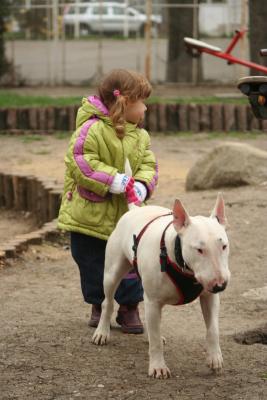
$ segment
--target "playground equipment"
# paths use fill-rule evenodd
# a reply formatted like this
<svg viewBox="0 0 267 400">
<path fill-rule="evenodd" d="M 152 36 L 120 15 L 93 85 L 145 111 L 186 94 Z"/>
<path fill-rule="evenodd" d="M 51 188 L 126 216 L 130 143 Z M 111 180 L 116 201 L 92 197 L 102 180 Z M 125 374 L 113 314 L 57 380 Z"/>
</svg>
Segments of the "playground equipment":
<svg viewBox="0 0 267 400">
<path fill-rule="evenodd" d="M 227 60 L 228 64 L 239 64 L 247 67 L 267 74 L 267 67 L 250 61 L 244 60 L 238 57 L 232 55 L 231 52 L 236 45 L 239 40 L 245 35 L 247 29 L 242 29 L 241 31 L 237 30 L 234 36 L 231 40 L 226 50 L 224 52 L 221 48 L 208 44 L 208 43 L 191 38 L 185 37 L 184 42 L 189 52 L 194 56 L 198 56 L 202 53 L 206 53 L 216 57 L 221 58 Z"/>
<path fill-rule="evenodd" d="M 228 64 L 240 64 L 252 69 L 263 72 L 266 76 L 250 76 L 239 79 L 238 84 L 239 90 L 248 97 L 254 114 L 258 119 L 267 119 L 267 71 L 267 67 L 265 66 L 241 59 L 232 55 L 231 52 L 237 43 L 239 39 L 243 37 L 247 29 L 244 29 L 236 32 L 229 45 L 225 51 L 218 47 L 210 45 L 208 43 L 191 38 L 185 37 L 184 41 L 187 48 L 193 56 L 198 56 L 202 53 L 206 53 L 211 55 L 217 57 L 227 60 Z M 263 49 L 259 52 L 263 56 L 267 56 L 267 49 Z"/>
<path fill-rule="evenodd" d="M 259 119 L 267 119 L 267 76 L 250 76 L 239 79 L 238 83 L 238 87 L 240 91 L 244 94 L 248 96 L 251 106 L 255 116 Z M 267 49 L 262 49 L 259 53 L 263 56 L 267 56 Z"/>
</svg>

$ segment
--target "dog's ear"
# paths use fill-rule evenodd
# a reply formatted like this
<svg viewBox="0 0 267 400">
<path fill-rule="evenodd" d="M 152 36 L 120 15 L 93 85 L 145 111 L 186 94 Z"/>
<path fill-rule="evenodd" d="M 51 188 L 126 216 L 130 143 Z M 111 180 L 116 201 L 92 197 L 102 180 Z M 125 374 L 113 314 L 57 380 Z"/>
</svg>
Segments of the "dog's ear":
<svg viewBox="0 0 267 400">
<path fill-rule="evenodd" d="M 186 228 L 190 223 L 190 218 L 188 214 L 180 200 L 176 199 L 174 203 L 173 210 L 173 219 L 174 217 L 173 223 L 176 230 L 178 233 L 182 228 Z"/>
<path fill-rule="evenodd" d="M 215 206 L 211 214 L 212 219 L 213 218 L 217 218 L 218 221 L 221 225 L 226 226 L 227 224 L 227 220 L 225 214 L 225 209 L 224 200 L 222 195 L 223 194 L 219 192 L 217 196 L 217 200 L 216 201 Z"/>
</svg>

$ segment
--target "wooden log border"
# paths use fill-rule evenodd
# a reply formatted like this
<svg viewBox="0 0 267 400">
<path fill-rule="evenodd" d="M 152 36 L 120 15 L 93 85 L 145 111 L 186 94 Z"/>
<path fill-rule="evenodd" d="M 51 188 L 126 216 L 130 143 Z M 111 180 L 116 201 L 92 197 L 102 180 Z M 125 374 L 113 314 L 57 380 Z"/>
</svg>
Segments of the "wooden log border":
<svg viewBox="0 0 267 400">
<path fill-rule="evenodd" d="M 250 105 L 220 104 L 191 104 L 150 104 L 147 111 L 144 126 L 150 133 L 157 132 L 230 132 L 234 131 L 243 132 L 247 132 L 257 130 L 267 132 L 265 121 L 258 120 L 253 114 Z M 23 133 L 38 133 L 42 134 L 51 133 L 55 131 L 73 131 L 75 128 L 75 122 L 76 116 L 79 106 L 53 107 L 38 107 L 0 108 L 0 132 Z"/>
<path fill-rule="evenodd" d="M 37 244 L 41 243 L 43 239 L 48 240 L 54 240 L 61 234 L 57 229 L 57 219 L 62 193 L 62 185 L 57 184 L 57 182 L 53 180 L 40 179 L 30 175 L 16 174 L 6 174 L 0 171 L 0 208 L 11 209 L 19 211 L 26 211 L 32 214 L 35 218 L 37 222 L 37 229 L 29 233 L 18 235 L 7 241 L 0 244 L 0 266 L 5 266 L 7 258 L 18 256 L 20 252 L 26 250 L 29 244 Z"/>
</svg>

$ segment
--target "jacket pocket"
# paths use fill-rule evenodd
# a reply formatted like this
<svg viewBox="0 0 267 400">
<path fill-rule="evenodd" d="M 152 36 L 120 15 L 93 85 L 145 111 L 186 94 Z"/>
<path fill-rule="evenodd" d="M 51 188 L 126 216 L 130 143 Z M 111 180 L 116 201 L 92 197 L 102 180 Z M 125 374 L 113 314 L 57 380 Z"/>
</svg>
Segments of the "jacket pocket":
<svg viewBox="0 0 267 400">
<path fill-rule="evenodd" d="M 80 196 L 81 197 L 86 200 L 88 200 L 96 203 L 103 202 L 108 199 L 108 195 L 104 197 L 100 196 L 95 193 L 88 190 L 81 186 L 77 186 L 77 190 Z"/>
</svg>

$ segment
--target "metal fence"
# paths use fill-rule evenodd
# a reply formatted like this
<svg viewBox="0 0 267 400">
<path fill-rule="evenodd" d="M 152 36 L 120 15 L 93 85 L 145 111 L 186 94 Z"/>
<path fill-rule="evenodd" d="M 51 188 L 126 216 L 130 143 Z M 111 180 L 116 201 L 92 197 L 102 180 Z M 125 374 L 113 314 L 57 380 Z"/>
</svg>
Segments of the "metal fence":
<svg viewBox="0 0 267 400">
<path fill-rule="evenodd" d="M 12 2 L 12 12 L 11 17 L 7 22 L 8 30 L 6 34 L 6 50 L 8 58 L 14 66 L 11 79 L 13 83 L 33 85 L 94 84 L 102 74 L 113 68 L 127 68 L 136 70 L 147 74 L 147 57 L 149 57 L 150 78 L 152 82 L 159 83 L 166 82 L 166 71 L 168 56 L 168 14 L 172 7 L 178 7 L 183 14 L 185 5 L 156 1 L 125 0 L 116 2 L 124 6 L 123 16 L 117 15 L 120 27 L 111 32 L 106 26 L 105 13 L 106 2 L 102 1 L 93 2 L 78 0 L 67 1 L 53 0 L 18 0 Z M 241 22 L 241 11 L 237 6 L 242 0 L 221 2 L 217 3 L 211 1 L 199 3 L 194 0 L 186 6 L 192 9 L 194 21 L 195 32 L 200 32 L 207 42 L 224 48 L 234 27 L 239 29 Z M 240 74 L 240 69 L 236 66 L 227 67 L 222 61 L 203 55 L 202 62 L 203 78 L 208 81 L 229 82 L 235 81 Z M 146 3 L 151 3 L 152 10 L 152 27 L 149 39 L 144 34 L 144 22 L 138 28 L 131 25 L 130 16 L 125 11 L 129 7 L 144 18 L 147 12 Z M 93 29 L 82 20 L 87 7 L 96 3 L 100 13 L 100 18 Z M 72 16 L 81 22 L 68 23 L 67 18 Z M 217 15 L 217 26 L 211 15 Z M 193 13 L 198 7 L 199 13 Z"/>
</svg>

